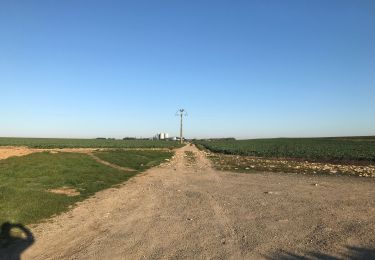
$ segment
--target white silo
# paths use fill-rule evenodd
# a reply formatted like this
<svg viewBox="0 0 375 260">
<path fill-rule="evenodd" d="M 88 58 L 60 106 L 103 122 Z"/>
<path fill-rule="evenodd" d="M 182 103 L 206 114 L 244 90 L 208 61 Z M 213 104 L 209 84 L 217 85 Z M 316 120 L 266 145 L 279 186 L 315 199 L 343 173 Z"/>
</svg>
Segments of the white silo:
<svg viewBox="0 0 375 260">
<path fill-rule="evenodd" d="M 169 138 L 169 134 L 167 133 L 165 133 L 165 139 L 168 139 Z"/>
<path fill-rule="evenodd" d="M 160 137 L 159 138 L 160 140 L 164 140 L 165 138 L 165 133 L 160 133 Z"/>
</svg>

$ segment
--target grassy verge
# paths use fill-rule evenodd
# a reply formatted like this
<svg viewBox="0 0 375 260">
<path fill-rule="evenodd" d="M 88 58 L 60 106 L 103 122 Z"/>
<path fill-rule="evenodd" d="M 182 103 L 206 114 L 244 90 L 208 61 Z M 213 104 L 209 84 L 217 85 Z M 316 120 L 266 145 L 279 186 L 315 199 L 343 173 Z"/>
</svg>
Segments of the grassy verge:
<svg viewBox="0 0 375 260">
<path fill-rule="evenodd" d="M 99 191 L 121 183 L 127 180 L 139 172 L 153 166 L 158 164 L 171 156 L 172 152 L 154 151 L 109 151 L 96 154 L 103 159 L 120 166 L 134 168 L 136 171 L 129 172 L 118 170 L 102 164 L 96 161 L 88 155 L 73 153 L 60 153 L 54 154 L 46 152 L 42 153 L 36 153 L 21 157 L 14 157 L 4 160 L 0 160 L 0 224 L 7 222 L 27 224 L 38 222 L 53 215 L 66 210 L 76 202 L 81 201 Z"/>
<path fill-rule="evenodd" d="M 95 152 L 94 154 L 98 157 L 103 160 L 119 166 L 133 169 L 138 171 L 142 171 L 160 164 L 166 160 L 170 159 L 174 152 L 162 151 L 137 151 L 139 150 L 132 151 L 116 150 L 114 151 L 107 151 Z"/>
</svg>

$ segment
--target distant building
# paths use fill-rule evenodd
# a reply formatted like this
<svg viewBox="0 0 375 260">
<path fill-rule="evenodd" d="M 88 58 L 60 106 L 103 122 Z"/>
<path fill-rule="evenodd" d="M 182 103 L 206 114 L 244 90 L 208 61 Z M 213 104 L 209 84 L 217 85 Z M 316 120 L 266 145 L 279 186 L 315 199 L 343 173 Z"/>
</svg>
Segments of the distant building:
<svg viewBox="0 0 375 260">
<path fill-rule="evenodd" d="M 161 140 L 165 140 L 169 139 L 169 134 L 167 133 L 159 133 L 155 135 L 154 139 Z"/>
</svg>

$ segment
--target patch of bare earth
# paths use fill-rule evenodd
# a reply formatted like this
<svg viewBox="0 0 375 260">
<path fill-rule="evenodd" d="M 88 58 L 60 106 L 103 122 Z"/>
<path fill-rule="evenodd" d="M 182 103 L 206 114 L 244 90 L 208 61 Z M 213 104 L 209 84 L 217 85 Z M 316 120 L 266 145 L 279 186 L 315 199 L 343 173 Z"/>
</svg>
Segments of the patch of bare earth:
<svg viewBox="0 0 375 260">
<path fill-rule="evenodd" d="M 172 160 L 135 177 L 119 187 L 99 192 L 94 196 L 80 203 L 70 211 L 53 218 L 48 222 L 31 227 L 36 239 L 34 244 L 22 255 L 22 259 L 290 259 L 298 259 L 304 257 L 308 259 L 324 258 L 335 259 L 373 259 L 375 255 L 375 179 L 343 176 L 326 176 L 262 172 L 243 174 L 216 170 L 211 167 L 211 163 L 202 152 L 190 146 L 178 149 Z M 185 151 L 194 153 L 195 163 L 188 160 Z"/>
<path fill-rule="evenodd" d="M 32 153 L 41 152 L 49 152 L 55 154 L 61 152 L 92 154 L 95 151 L 118 150 L 117 148 L 58 148 L 48 149 L 32 148 L 17 146 L 0 146 L 0 160 L 10 158 L 8 157 L 20 156 L 24 156 Z M 122 150 L 132 150 L 145 151 L 149 150 L 162 151 L 170 151 L 174 149 L 164 148 L 128 148 L 126 149 L 119 149 Z M 100 162 L 103 163 L 103 161 Z"/>
<path fill-rule="evenodd" d="M 52 193 L 65 195 L 71 197 L 75 196 L 79 196 L 80 194 L 80 192 L 73 188 L 66 187 L 63 187 L 55 189 L 50 189 L 47 191 Z"/>
<path fill-rule="evenodd" d="M 33 153 L 42 152 L 58 153 L 61 152 L 82 153 L 90 153 L 99 149 L 89 148 L 72 148 L 52 149 L 41 149 L 24 147 L 14 146 L 0 146 L 0 160 L 9 158 L 10 157 L 19 156 L 23 156 L 28 155 Z"/>
<path fill-rule="evenodd" d="M 4 147 L 0 147 L 0 160 L 10 158 L 8 157 L 20 156 L 24 156 L 35 152 L 35 149 L 31 149 L 26 147 L 20 147 L 6 146 L 2 146 Z"/>
</svg>

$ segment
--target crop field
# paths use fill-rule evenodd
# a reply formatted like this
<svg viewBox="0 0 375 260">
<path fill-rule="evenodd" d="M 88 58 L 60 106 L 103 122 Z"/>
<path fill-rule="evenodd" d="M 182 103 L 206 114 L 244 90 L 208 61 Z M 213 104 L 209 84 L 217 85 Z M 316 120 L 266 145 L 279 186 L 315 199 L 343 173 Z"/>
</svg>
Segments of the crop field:
<svg viewBox="0 0 375 260">
<path fill-rule="evenodd" d="M 122 183 L 138 173 L 157 165 L 172 156 L 174 152 L 157 150 L 139 151 L 134 150 L 120 151 L 111 151 L 95 152 L 94 156 L 85 153 L 59 152 L 37 152 L 25 156 L 8 158 L 0 161 L 0 224 L 7 221 L 25 224 L 34 223 L 66 210 L 77 202 L 81 201 L 99 191 Z M 97 157 L 115 166 L 106 165 L 95 159 Z M 117 167 L 117 165 L 127 169 Z"/>
<path fill-rule="evenodd" d="M 375 137 L 341 137 L 339 138 L 289 138 L 267 139 L 239 140 L 214 140 L 196 141 L 196 144 L 216 153 L 221 153 L 231 155 L 236 155 L 260 157 L 273 158 L 289 158 L 312 161 L 313 162 L 351 163 L 368 163 L 372 164 L 375 163 Z"/>
<path fill-rule="evenodd" d="M 100 139 L 66 139 L 44 138 L 8 138 L 0 137 L 0 146 L 25 146 L 31 148 L 97 148 L 176 148 L 182 146 L 177 142 L 173 141 L 151 140 L 122 140 Z"/>
</svg>

